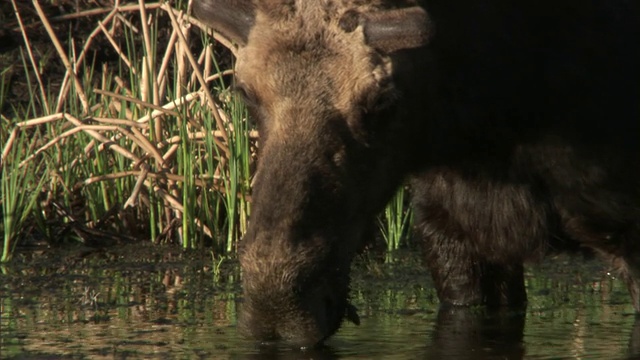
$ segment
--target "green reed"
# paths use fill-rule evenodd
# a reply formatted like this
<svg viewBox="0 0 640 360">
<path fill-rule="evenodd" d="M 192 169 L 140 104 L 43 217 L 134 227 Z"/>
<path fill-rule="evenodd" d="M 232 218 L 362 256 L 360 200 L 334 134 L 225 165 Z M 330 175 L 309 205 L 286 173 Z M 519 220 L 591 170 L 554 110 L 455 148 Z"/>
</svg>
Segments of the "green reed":
<svg viewBox="0 0 640 360">
<path fill-rule="evenodd" d="M 408 190 L 401 186 L 387 205 L 383 213 L 379 218 L 379 226 L 384 240 L 387 246 L 387 257 L 392 256 L 392 251 L 399 249 L 403 240 L 408 238 L 410 230 L 412 226 L 412 211 L 408 204 Z"/>
<path fill-rule="evenodd" d="M 22 47 L 24 73 L 30 98 L 9 114 L 3 106 L 2 135 L 15 131 L 42 134 L 25 163 L 35 169 L 30 173 L 42 181 L 43 200 L 41 212 L 34 211 L 22 220 L 56 228 L 39 229 L 48 236 L 69 235 L 75 239 L 101 242 L 100 234 L 126 234 L 157 242 L 179 242 L 185 247 L 194 248 L 213 242 L 217 253 L 230 253 L 246 228 L 249 173 L 249 145 L 246 112 L 233 97 L 222 98 L 217 95 L 228 90 L 220 84 L 219 67 L 209 44 L 202 42 L 200 55 L 192 56 L 190 33 L 182 31 L 189 20 L 167 5 L 149 4 L 144 7 L 127 4 L 118 9 L 130 22 L 115 21 L 115 11 L 99 18 L 102 25 L 78 38 L 72 33 L 64 40 L 52 33 L 50 37 L 57 50 L 48 49 L 51 59 L 68 65 L 74 72 L 49 73 L 48 80 L 40 81 L 48 68 L 41 58 L 30 56 L 40 52 L 27 39 Z M 91 42 L 113 47 L 118 59 L 102 63 L 91 59 Z M 37 188 L 27 182 L 21 182 L 11 181 L 18 195 Z M 18 160 L 8 156 L 2 169 L 18 166 Z M 32 10 L 22 3 L 18 8 L 18 14 L 32 14 Z M 4 207 L 11 204 L 5 190 L 1 201 Z M 195 67 L 209 79 L 193 76 Z M 53 92 L 50 83 L 63 84 Z M 49 24 L 46 15 L 38 19 Z M 60 231 L 65 226 L 73 231 Z"/>
<path fill-rule="evenodd" d="M 0 171 L 0 190 L 2 223 L 0 227 L 3 233 L 3 246 L 0 262 L 6 262 L 10 260 L 19 238 L 26 233 L 25 224 L 30 213 L 35 209 L 39 194 L 45 179 L 36 175 L 45 171 L 43 163 L 36 164 L 28 163 L 24 166 L 20 166 L 21 160 L 24 160 L 37 141 L 37 135 L 33 136 L 24 132 L 17 134 L 15 132 L 10 135 L 3 152 Z"/>
<path fill-rule="evenodd" d="M 51 45 L 44 48 L 31 42 L 27 31 L 23 29 L 23 43 L 19 50 L 23 70 L 0 68 L 3 80 L 0 95 L 2 151 L 10 153 L 5 138 L 12 133 L 21 134 L 12 154 L 2 161 L 4 191 L 0 202 L 4 208 L 20 208 L 21 214 L 18 218 L 25 226 L 7 225 L 8 210 L 3 210 L 5 235 L 4 246 L 7 260 L 19 236 L 35 236 L 52 242 L 79 241 L 102 245 L 139 239 L 159 243 L 179 242 L 184 248 L 199 248 L 212 245 L 215 256 L 234 254 L 238 242 L 246 231 L 250 212 L 250 184 L 254 167 L 257 132 L 252 126 L 244 104 L 229 91 L 231 68 L 231 54 L 218 43 L 212 44 L 204 29 L 200 29 L 202 36 L 192 38 L 196 32 L 183 30 L 188 26 L 197 30 L 198 23 L 178 11 L 186 7 L 186 2 L 179 2 L 179 8 L 157 3 L 122 4 L 114 11 L 87 16 L 81 23 L 85 30 L 80 32 L 65 22 L 52 23 L 34 4 L 16 2 L 17 16 L 32 16 L 31 23 L 47 24 L 58 29 L 49 33 Z M 397 248 L 408 227 L 410 217 L 401 191 L 386 209 L 381 225 L 389 249 Z M 9 75 L 23 79 L 29 96 L 8 107 L 4 98 L 13 84 Z M 105 62 L 94 56 L 97 50 L 108 48 L 112 58 Z M 40 201 L 30 200 L 38 194 Z M 26 234 L 27 229 L 38 234 Z"/>
</svg>

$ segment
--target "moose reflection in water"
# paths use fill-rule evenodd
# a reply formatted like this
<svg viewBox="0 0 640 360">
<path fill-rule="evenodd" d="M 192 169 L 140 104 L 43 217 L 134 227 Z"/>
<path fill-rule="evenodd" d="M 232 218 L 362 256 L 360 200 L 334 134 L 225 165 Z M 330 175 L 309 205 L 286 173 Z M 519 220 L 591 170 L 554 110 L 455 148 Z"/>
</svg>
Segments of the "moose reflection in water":
<svg viewBox="0 0 640 360">
<path fill-rule="evenodd" d="M 525 274 L 530 303 L 526 311 L 503 308 L 493 310 L 482 307 L 438 307 L 435 291 L 425 270 L 416 270 L 417 254 L 407 254 L 391 264 L 379 264 L 375 261 L 358 261 L 354 266 L 351 301 L 360 309 L 363 323 L 359 326 L 348 324 L 322 347 L 300 351 L 281 343 L 258 347 L 252 341 L 242 338 L 235 327 L 236 311 L 243 303 L 236 281 L 239 274 L 233 262 L 226 262 L 217 280 L 212 281 L 211 260 L 202 252 L 182 253 L 179 248 L 170 256 L 162 256 L 162 247 L 149 247 L 150 254 L 141 253 L 140 244 L 130 244 L 117 251 L 101 250 L 91 256 L 81 249 L 76 259 L 69 259 L 69 251 L 47 252 L 52 260 L 22 265 L 16 263 L 0 272 L 0 348 L 3 358 L 121 358 L 125 357 L 148 358 L 201 358 L 357 359 L 370 358 L 454 359 L 587 358 L 615 359 L 640 357 L 640 327 L 627 300 L 625 285 L 619 280 L 606 275 L 600 263 L 565 257 L 549 259 Z M 91 301 L 85 305 L 88 293 Z"/>
<path fill-rule="evenodd" d="M 344 318 L 358 324 L 358 315 L 349 300 L 350 266 L 385 203 L 406 179 L 412 182 L 416 229 L 441 302 L 453 306 L 521 307 L 527 300 L 523 279 L 523 262 L 539 260 L 550 251 L 582 250 L 596 254 L 617 271 L 628 286 L 633 306 L 640 312 L 640 150 L 640 80 L 640 2 L 623 0 L 424 1 L 406 0 L 194 0 L 194 15 L 238 44 L 235 73 L 237 90 L 243 95 L 260 132 L 258 171 L 253 183 L 251 220 L 240 250 L 245 300 L 238 325 L 247 336 L 260 341 L 283 340 L 294 346 L 310 347 L 321 343 L 339 329 Z"/>
<path fill-rule="evenodd" d="M 525 346 L 523 340 L 523 333 L 525 322 L 525 315 L 521 312 L 492 311 L 488 312 L 473 309 L 457 307 L 448 307 L 444 309 L 440 309 L 431 336 L 413 337 L 406 339 L 406 344 L 397 344 L 396 355 L 400 358 L 451 359 L 467 359 L 471 360 L 494 359 L 523 359 L 525 354 Z M 276 346 L 261 346 L 258 353 L 246 355 L 246 359 L 336 359 L 344 357 L 344 350 L 337 346 L 344 347 L 356 357 L 366 356 L 367 352 L 351 349 L 351 344 L 347 342 L 338 344 L 333 343 L 313 349 L 306 349 L 302 352 L 286 350 Z M 389 357 L 390 353 L 368 353 L 373 357 Z M 380 334 L 380 342 L 386 342 L 385 334 Z M 426 334 L 429 329 L 422 329 Z"/>
<path fill-rule="evenodd" d="M 416 326 L 421 335 L 417 335 L 393 342 L 393 349 L 384 345 L 391 341 L 385 331 L 394 331 L 393 327 L 373 332 L 379 337 L 363 344 L 359 343 L 360 339 L 345 338 L 341 335 L 321 347 L 297 351 L 272 344 L 259 346 L 256 352 L 238 356 L 243 359 L 318 359 L 363 358 L 394 358 L 449 359 L 469 360 L 498 359 L 520 360 L 528 357 L 543 358 L 598 358 L 637 359 L 640 355 L 640 319 L 634 319 L 629 338 L 621 337 L 620 334 L 629 332 L 629 328 L 619 328 L 614 325 L 604 326 L 598 331 L 580 336 L 580 328 L 596 327 L 600 324 L 569 324 L 561 329 L 550 322 L 536 327 L 526 326 L 527 315 L 523 312 L 506 309 L 485 309 L 447 306 L 439 310 L 434 324 L 424 327 L 404 322 L 402 326 Z M 628 345 L 620 344 L 628 339 Z M 370 330 L 363 328 L 360 332 Z"/>
</svg>

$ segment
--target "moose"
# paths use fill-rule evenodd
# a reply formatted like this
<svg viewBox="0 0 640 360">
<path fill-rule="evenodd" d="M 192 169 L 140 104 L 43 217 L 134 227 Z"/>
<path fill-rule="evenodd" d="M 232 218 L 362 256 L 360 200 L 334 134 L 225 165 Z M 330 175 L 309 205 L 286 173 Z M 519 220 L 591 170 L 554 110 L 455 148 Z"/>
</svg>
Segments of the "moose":
<svg viewBox="0 0 640 360">
<path fill-rule="evenodd" d="M 401 184 L 410 182 L 415 212 L 415 233 L 424 247 L 424 258 L 442 304 L 453 306 L 482 305 L 493 308 L 523 307 L 527 302 L 522 264 L 539 260 L 551 251 L 574 251 L 594 253 L 618 272 L 627 285 L 636 311 L 640 312 L 640 0 L 586 0 L 460 1 L 432 0 L 194 0 L 195 16 L 236 43 L 235 87 L 244 98 L 260 134 L 258 170 L 253 180 L 251 221 L 239 251 L 244 299 L 238 322 L 239 330 L 257 341 L 281 340 L 294 346 L 313 347 L 337 332 L 344 318 L 358 324 L 358 314 L 349 301 L 350 264 L 368 238 L 377 215 Z"/>
</svg>

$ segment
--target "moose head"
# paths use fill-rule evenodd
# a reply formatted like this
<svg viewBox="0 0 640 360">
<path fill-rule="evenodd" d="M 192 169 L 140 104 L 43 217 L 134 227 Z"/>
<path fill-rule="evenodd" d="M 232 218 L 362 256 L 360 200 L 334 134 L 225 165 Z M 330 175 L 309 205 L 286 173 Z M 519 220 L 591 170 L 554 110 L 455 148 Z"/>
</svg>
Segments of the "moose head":
<svg viewBox="0 0 640 360">
<path fill-rule="evenodd" d="M 243 272 L 244 301 L 239 318 L 239 329 L 248 336 L 261 341 L 282 340 L 299 347 L 314 346 L 336 332 L 345 317 L 357 324 L 358 317 L 348 300 L 350 265 L 379 212 L 401 182 L 408 170 L 408 162 L 402 154 L 410 153 L 416 126 L 407 126 L 407 121 L 416 117 L 416 98 L 426 89 L 412 85 L 416 66 L 399 66 L 408 53 L 419 50 L 430 41 L 433 31 L 428 13 L 412 1 L 304 0 L 195 0 L 195 15 L 238 45 L 234 85 L 243 96 L 260 133 L 259 165 L 252 192 L 252 209 L 249 228 L 241 244 L 240 259 Z"/>
</svg>

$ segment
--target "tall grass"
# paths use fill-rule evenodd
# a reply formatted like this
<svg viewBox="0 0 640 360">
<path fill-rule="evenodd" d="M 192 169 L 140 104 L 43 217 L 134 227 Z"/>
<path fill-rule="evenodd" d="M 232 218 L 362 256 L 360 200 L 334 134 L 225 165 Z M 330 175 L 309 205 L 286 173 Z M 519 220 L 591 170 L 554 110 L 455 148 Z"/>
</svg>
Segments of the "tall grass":
<svg viewBox="0 0 640 360">
<path fill-rule="evenodd" d="M 408 204 L 408 191 L 402 186 L 387 205 L 383 213 L 379 218 L 379 226 L 384 240 L 387 246 L 386 260 L 389 261 L 393 260 L 393 251 L 398 250 L 403 240 L 407 239 L 412 226 L 412 211 Z"/>
<path fill-rule="evenodd" d="M 187 15 L 186 2 L 162 3 L 118 3 L 112 8 L 78 10 L 74 14 L 50 19 L 37 1 L 28 4 L 11 0 L 16 14 L 16 25 L 22 32 L 23 71 L 0 69 L 16 78 L 24 78 L 29 98 L 8 109 L 0 104 L 3 113 L 0 134 L 23 134 L 10 156 L 3 158 L 3 182 L 8 184 L 0 200 L 3 207 L 16 206 L 9 194 L 22 194 L 21 221 L 30 223 L 49 241 L 81 241 L 97 245 L 140 239 L 156 243 L 179 242 L 185 249 L 212 245 L 215 256 L 234 254 L 238 241 L 245 232 L 250 214 L 250 184 L 255 161 L 254 144 L 259 135 L 251 125 L 244 105 L 228 89 L 232 73 L 230 58 L 235 48 L 225 39 L 214 33 L 214 44 L 201 23 Z M 387 210 L 383 227 L 390 248 L 397 247 L 407 222 L 402 200 L 395 199 Z M 29 27 L 38 26 L 47 33 L 51 44 L 47 57 L 30 39 Z M 4 244 L 10 253 L 21 227 L 10 225 L 11 239 L 5 234 Z M 71 31 L 68 22 L 83 19 L 84 31 Z M 11 151 L 3 139 L 3 154 Z M 30 196 L 39 194 L 39 201 L 32 203 Z M 31 181 L 11 176 L 31 176 Z M 56 72 L 53 63 L 64 70 Z M 25 16 L 32 16 L 28 27 Z M 32 139 L 24 134 L 39 134 Z"/>
<path fill-rule="evenodd" d="M 44 163 L 29 163 L 24 167 L 19 166 L 21 160 L 28 155 L 29 151 L 36 142 L 37 138 L 23 132 L 19 134 L 12 132 L 3 151 L 0 172 L 0 196 L 2 200 L 0 209 L 2 222 L 3 246 L 0 262 L 6 262 L 10 260 L 19 237 L 28 232 L 23 227 L 28 217 L 36 207 L 37 199 L 44 182 L 44 178 L 37 175 L 46 171 Z"/>
<path fill-rule="evenodd" d="M 128 234 L 156 242 L 179 242 L 185 247 L 192 248 L 213 242 L 217 255 L 231 253 L 246 227 L 250 180 L 249 127 L 243 105 L 229 94 L 221 76 L 231 74 L 230 69 L 220 69 L 211 47 L 200 39 L 189 39 L 194 34 L 188 29 L 201 24 L 168 5 L 141 1 L 137 4 L 122 4 L 103 11 L 80 39 L 71 34 L 64 38 L 36 1 L 32 10 L 14 3 L 18 20 L 22 14 L 36 12 L 56 50 L 56 60 L 66 68 L 66 72 L 50 75 L 51 81 L 61 83 L 56 94 L 52 94 L 46 81 L 41 80 L 46 67 L 41 66 L 26 28 L 22 25 L 25 53 L 24 74 L 31 99 L 2 120 L 2 132 L 42 133 L 42 137 L 28 145 L 32 148 L 25 160 L 8 156 L 2 167 L 31 169 L 30 173 L 43 182 L 42 189 L 46 194 L 41 207 L 47 221 L 70 228 L 70 237 L 83 241 L 101 242 L 114 233 Z M 117 58 L 101 63 L 93 56 L 98 49 L 94 44 L 111 47 Z M 4 176 L 18 190 L 34 190 L 37 186 Z M 3 193 L 2 204 L 9 207 L 11 199 Z"/>
</svg>

